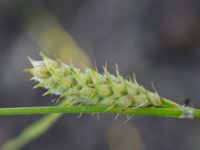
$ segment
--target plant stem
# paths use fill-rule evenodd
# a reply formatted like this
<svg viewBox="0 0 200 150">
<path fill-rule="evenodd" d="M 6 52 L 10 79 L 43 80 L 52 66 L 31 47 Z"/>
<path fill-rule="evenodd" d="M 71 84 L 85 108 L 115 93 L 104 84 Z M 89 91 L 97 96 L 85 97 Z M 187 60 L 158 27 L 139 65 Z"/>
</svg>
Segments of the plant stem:
<svg viewBox="0 0 200 150">
<path fill-rule="evenodd" d="M 94 106 L 43 106 L 45 107 L 42 106 L 38 107 L 29 107 L 9 108 L 0 108 L 0 116 L 7 115 L 22 115 L 41 114 L 60 113 L 107 113 L 126 114 L 145 115 L 149 115 L 166 117 L 170 117 L 181 118 L 179 117 L 188 118 L 200 118 L 200 109 L 196 109 L 188 107 L 181 107 L 185 109 L 177 108 L 161 108 L 157 107 L 137 108 L 127 108 L 113 107 L 113 108 Z M 192 117 L 187 116 L 187 113 L 192 113 Z"/>
</svg>

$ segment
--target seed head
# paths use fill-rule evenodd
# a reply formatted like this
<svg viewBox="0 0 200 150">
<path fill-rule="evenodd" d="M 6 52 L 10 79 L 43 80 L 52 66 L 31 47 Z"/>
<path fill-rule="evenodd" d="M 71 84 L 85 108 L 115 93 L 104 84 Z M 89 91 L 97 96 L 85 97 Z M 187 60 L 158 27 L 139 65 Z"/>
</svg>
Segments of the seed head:
<svg viewBox="0 0 200 150">
<path fill-rule="evenodd" d="M 34 68 L 27 69 L 25 70 L 33 75 L 33 78 L 31 78 L 39 83 L 34 88 L 44 88 L 48 91 L 43 95 L 52 94 L 58 95 L 60 99 L 64 99 L 68 101 L 67 105 L 71 105 L 96 106 L 105 106 L 112 107 L 110 106 L 127 107 L 138 107 L 136 106 L 145 107 L 151 106 L 158 107 L 162 107 L 163 103 L 163 99 L 156 93 L 151 92 L 147 90 L 138 84 L 135 79 L 125 79 L 119 74 L 118 67 L 116 70 L 116 76 L 109 73 L 106 67 L 102 68 L 104 69 L 103 75 L 94 70 L 90 68 L 86 67 L 83 71 L 70 65 L 65 64 L 61 62 L 53 60 L 41 53 L 42 60 L 38 61 L 28 58 Z"/>
</svg>

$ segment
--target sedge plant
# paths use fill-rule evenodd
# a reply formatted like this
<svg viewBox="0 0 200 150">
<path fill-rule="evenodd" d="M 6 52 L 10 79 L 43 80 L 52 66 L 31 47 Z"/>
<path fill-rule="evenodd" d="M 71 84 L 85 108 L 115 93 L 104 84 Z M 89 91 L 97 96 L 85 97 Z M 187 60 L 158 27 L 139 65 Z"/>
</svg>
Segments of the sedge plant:
<svg viewBox="0 0 200 150">
<path fill-rule="evenodd" d="M 45 117 L 24 129 L 20 135 L 4 144 L 0 149 L 7 150 L 17 150 L 21 148 L 29 142 L 36 138 L 43 133 L 64 113 L 113 113 L 119 115 L 119 114 L 134 115 L 149 115 L 165 117 L 182 118 L 187 118 L 191 119 L 200 117 L 200 109 L 196 109 L 191 107 L 186 107 L 184 106 L 162 97 L 156 92 L 152 92 L 146 89 L 142 86 L 138 84 L 135 77 L 126 79 L 121 76 L 117 66 L 115 75 L 109 73 L 106 67 L 103 68 L 104 70 L 103 74 L 98 73 L 98 71 L 86 66 L 81 70 L 70 65 L 49 58 L 42 53 L 40 53 L 42 60 L 38 61 L 29 58 L 30 63 L 32 64 L 32 68 L 25 69 L 26 72 L 31 73 L 33 77 L 30 79 L 37 83 L 34 88 L 45 88 L 46 92 L 42 95 L 52 94 L 50 95 L 56 95 L 58 103 L 54 106 L 25 107 L 11 108 L 0 108 L 0 116 L 7 115 L 20 115 L 43 114 L 52 114 Z"/>
<path fill-rule="evenodd" d="M 142 86 L 138 84 L 135 78 L 131 78 L 127 79 L 123 78 L 116 67 L 116 74 L 114 75 L 108 72 L 106 67 L 103 68 L 104 70 L 103 74 L 98 73 L 98 71 L 91 68 L 85 66 L 82 70 L 76 68 L 72 65 L 68 65 L 59 61 L 54 60 L 49 58 L 40 52 L 42 59 L 43 60 L 37 61 L 30 58 L 29 59 L 33 67 L 25 70 L 27 72 L 31 73 L 33 77 L 31 79 L 37 83 L 34 89 L 39 88 L 45 88 L 46 92 L 42 95 L 52 94 L 50 95 L 56 95 L 59 102 L 59 104 L 55 106 L 28 107 L 12 108 L 0 108 L 0 115 L 40 114 L 59 113 L 107 113 L 124 114 L 131 115 L 129 114 L 142 115 L 151 115 L 167 117 L 186 118 L 195 118 L 200 117 L 200 110 L 195 108 L 187 107 L 178 104 L 172 101 L 162 97 L 156 92 L 152 92 L 146 89 Z"/>
</svg>

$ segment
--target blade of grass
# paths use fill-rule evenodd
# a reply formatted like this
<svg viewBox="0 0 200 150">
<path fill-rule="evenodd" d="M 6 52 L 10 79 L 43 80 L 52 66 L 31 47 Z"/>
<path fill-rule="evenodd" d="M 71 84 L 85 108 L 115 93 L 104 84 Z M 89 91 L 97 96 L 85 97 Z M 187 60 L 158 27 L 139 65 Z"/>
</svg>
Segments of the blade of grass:
<svg viewBox="0 0 200 150">
<path fill-rule="evenodd" d="M 21 132 L 19 136 L 15 137 L 15 138 L 10 140 L 1 147 L 0 149 L 5 150 L 16 150 L 21 149 L 25 145 L 31 141 L 44 133 L 52 126 L 54 122 L 58 120 L 62 114 L 50 114 L 40 119 L 26 128 Z M 12 111 L 14 112 L 15 111 L 19 111 L 19 109 L 16 109 Z M 4 111 L 5 113 L 5 108 L 2 112 Z"/>
</svg>

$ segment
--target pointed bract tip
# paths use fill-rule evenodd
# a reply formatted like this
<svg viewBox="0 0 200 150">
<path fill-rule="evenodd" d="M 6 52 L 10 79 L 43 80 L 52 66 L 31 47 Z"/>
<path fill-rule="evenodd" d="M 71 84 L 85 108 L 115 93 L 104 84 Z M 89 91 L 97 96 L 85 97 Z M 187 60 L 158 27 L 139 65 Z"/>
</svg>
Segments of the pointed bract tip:
<svg viewBox="0 0 200 150">
<path fill-rule="evenodd" d="M 37 61 L 32 59 L 31 57 L 27 57 L 27 58 L 33 67 L 35 67 L 42 61 Z"/>
<path fill-rule="evenodd" d="M 23 70 L 23 72 L 30 73 L 32 73 L 32 69 L 31 68 L 27 68 Z"/>
<path fill-rule="evenodd" d="M 44 59 L 45 58 L 49 58 L 42 52 L 40 52 L 39 55 Z"/>
</svg>

